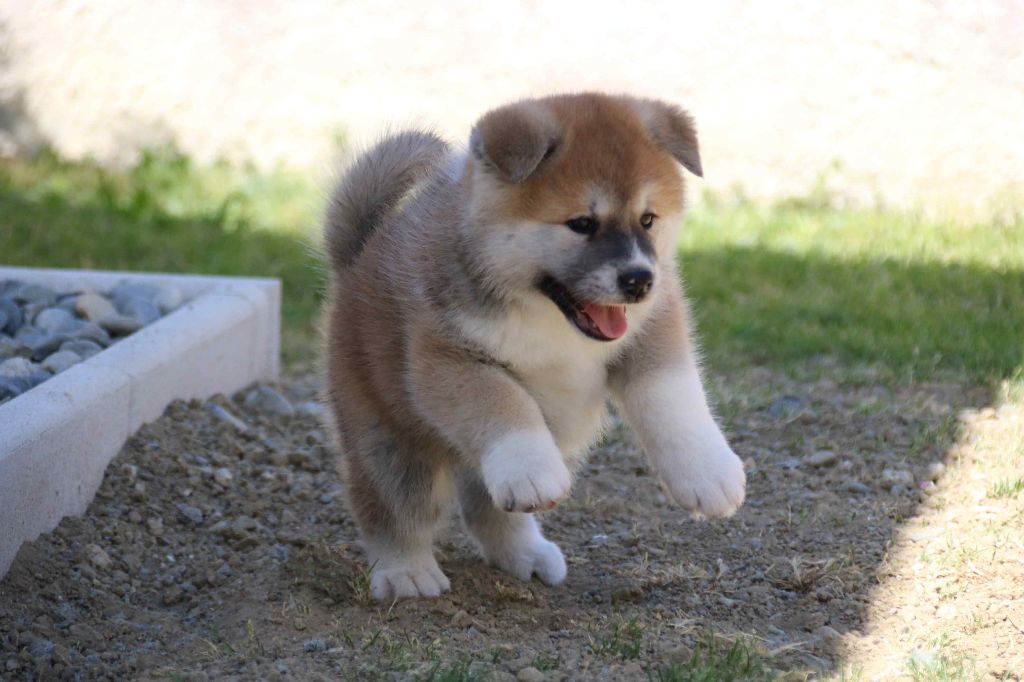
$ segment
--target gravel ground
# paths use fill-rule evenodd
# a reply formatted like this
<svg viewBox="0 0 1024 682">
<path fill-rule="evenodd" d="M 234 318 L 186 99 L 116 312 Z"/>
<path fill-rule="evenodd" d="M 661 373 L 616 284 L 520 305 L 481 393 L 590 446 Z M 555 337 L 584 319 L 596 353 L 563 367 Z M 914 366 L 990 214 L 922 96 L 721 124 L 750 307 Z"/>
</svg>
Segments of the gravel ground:
<svg viewBox="0 0 1024 682">
<path fill-rule="evenodd" d="M 691 520 L 670 505 L 626 430 L 616 426 L 593 455 L 569 500 L 543 518 L 548 534 L 567 554 L 570 577 L 558 588 L 521 583 L 482 564 L 456 523 L 438 549 L 453 590 L 442 598 L 377 605 L 368 600 L 365 566 L 314 402 L 317 379 L 300 373 L 276 388 L 262 387 L 203 403 L 174 403 L 159 420 L 142 428 L 115 458 L 89 511 L 25 545 L 0 585 L 0 678 L 5 679 L 631 679 L 670 679 L 707 647 L 745 659 L 752 679 L 768 679 L 770 670 L 810 680 L 851 671 L 884 680 L 947 662 L 1013 680 L 1024 667 L 1024 625 L 1019 597 L 1024 576 L 1019 528 L 1024 516 L 1024 494 L 999 494 L 992 454 L 1015 442 L 1018 454 L 999 462 L 1017 470 L 1024 420 L 1018 408 L 970 410 L 994 400 L 989 390 L 955 383 L 918 383 L 890 390 L 864 382 L 800 381 L 764 369 L 720 377 L 714 391 L 733 443 L 748 465 L 748 503 L 734 518 L 710 523 Z"/>
</svg>

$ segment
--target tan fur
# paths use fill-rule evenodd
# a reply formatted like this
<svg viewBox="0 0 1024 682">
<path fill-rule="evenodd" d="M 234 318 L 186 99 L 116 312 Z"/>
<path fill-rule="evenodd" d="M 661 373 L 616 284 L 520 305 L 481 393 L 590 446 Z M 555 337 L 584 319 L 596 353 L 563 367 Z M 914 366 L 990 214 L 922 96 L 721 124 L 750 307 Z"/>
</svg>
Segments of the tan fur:
<svg viewBox="0 0 1024 682">
<path fill-rule="evenodd" d="M 673 495 L 691 511 L 711 516 L 730 514 L 742 500 L 742 473 L 709 414 L 699 380 L 672 250 L 684 200 L 679 162 L 699 174 L 701 167 L 692 120 L 683 111 L 664 103 L 585 93 L 521 102 L 491 111 L 473 128 L 468 158 L 444 157 L 447 147 L 433 135 L 413 131 L 389 138 L 358 160 L 339 186 L 324 231 L 333 263 L 327 318 L 328 397 L 338 436 L 350 507 L 362 529 L 373 570 L 372 589 L 378 599 L 437 594 L 449 587 L 432 554 L 433 533 L 458 495 L 466 524 L 491 562 L 525 580 L 535 575 L 552 585 L 565 577 L 565 563 L 558 548 L 544 539 L 530 512 L 550 508 L 569 492 L 572 475 L 602 426 L 609 391 L 638 432 Z M 546 275 L 579 300 L 626 307 L 627 331 L 622 337 L 605 343 L 583 335 L 539 285 Z M 620 269 L 646 264 L 651 266 L 654 288 L 640 301 L 622 299 Z M 567 219 L 599 211 L 600 231 L 588 238 L 565 227 Z M 638 222 L 646 211 L 660 216 L 649 231 Z M 694 405 L 675 405 L 671 392 L 685 392 Z"/>
</svg>

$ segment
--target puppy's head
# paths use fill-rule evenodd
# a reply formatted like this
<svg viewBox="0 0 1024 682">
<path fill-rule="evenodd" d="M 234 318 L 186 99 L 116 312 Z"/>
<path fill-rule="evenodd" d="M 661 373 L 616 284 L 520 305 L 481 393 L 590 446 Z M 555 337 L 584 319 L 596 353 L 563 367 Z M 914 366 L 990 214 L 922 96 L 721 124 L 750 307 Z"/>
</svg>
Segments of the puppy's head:
<svg viewBox="0 0 1024 682">
<path fill-rule="evenodd" d="M 504 296 L 545 297 L 584 335 L 603 342 L 621 338 L 628 329 L 631 310 L 638 311 L 654 300 L 663 279 L 659 258 L 671 260 L 683 206 L 683 185 L 680 164 L 699 176 L 702 172 L 693 120 L 682 110 L 664 102 L 584 93 L 519 102 L 489 112 L 474 127 L 470 142 L 472 156 L 471 227 L 482 273 Z"/>
</svg>

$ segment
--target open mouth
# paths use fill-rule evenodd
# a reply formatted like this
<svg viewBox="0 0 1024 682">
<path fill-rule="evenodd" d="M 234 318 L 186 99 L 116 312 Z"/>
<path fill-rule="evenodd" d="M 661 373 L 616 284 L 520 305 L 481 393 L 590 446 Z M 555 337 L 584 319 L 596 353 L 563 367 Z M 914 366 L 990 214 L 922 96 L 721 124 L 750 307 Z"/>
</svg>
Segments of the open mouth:
<svg viewBox="0 0 1024 682">
<path fill-rule="evenodd" d="M 550 276 L 545 276 L 539 284 L 540 291 L 555 303 L 567 318 L 571 322 L 585 335 L 593 339 L 603 341 L 612 341 L 624 335 L 628 326 L 624 305 L 603 305 L 579 300 L 573 296 L 569 289 Z"/>
</svg>

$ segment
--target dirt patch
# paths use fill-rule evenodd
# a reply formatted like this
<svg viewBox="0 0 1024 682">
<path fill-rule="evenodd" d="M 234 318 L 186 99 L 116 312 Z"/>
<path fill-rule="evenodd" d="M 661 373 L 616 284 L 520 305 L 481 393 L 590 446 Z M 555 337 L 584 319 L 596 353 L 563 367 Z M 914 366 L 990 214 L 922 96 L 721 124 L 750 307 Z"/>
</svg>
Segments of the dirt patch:
<svg viewBox="0 0 1024 682">
<path fill-rule="evenodd" d="M 979 504 L 968 482 L 990 458 L 964 455 L 981 442 L 957 417 L 962 409 L 988 403 L 988 391 L 948 382 L 889 389 L 871 385 L 839 386 L 828 380 L 799 381 L 764 370 L 722 378 L 719 405 L 736 449 L 748 464 L 748 503 L 735 518 L 712 523 L 692 521 L 670 505 L 625 428 L 615 427 L 590 460 L 569 501 L 542 519 L 549 535 L 566 552 L 570 576 L 556 589 L 518 581 L 482 564 L 456 524 L 439 545 L 439 560 L 452 581 L 452 592 L 440 598 L 380 606 L 369 602 L 366 570 L 324 432 L 310 412 L 287 414 L 241 395 L 207 404 L 175 402 L 159 420 L 140 429 L 110 466 L 99 493 L 84 517 L 65 519 L 56 530 L 24 546 L 0 586 L 0 675 L 11 679 L 86 678 L 242 679 L 292 677 L 303 679 L 675 679 L 697 659 L 755 680 L 783 671 L 800 678 L 877 669 L 888 678 L 908 673 L 909 655 L 923 666 L 944 659 L 921 637 L 937 623 L 975 628 L 965 643 L 976 670 L 1011 676 L 1023 668 L 1024 635 L 1005 624 L 1019 619 L 1022 570 L 1019 534 L 989 532 L 1000 551 L 989 557 L 987 543 L 965 561 L 938 562 L 930 573 L 903 559 L 901 540 L 919 523 L 939 530 L 924 541 L 929 548 L 946 537 L 982 538 L 993 515 L 970 511 Z M 1021 521 L 1023 493 L 987 499 L 1003 524 Z M 302 375 L 281 387 L 295 404 L 311 399 L 316 379 Z M 1007 408 L 982 419 L 1012 430 L 1020 413 Z M 910 595 L 939 593 L 940 599 L 906 598 Z M 244 429 L 219 412 L 239 416 Z M 948 601 L 959 610 L 936 613 Z"/>
</svg>

